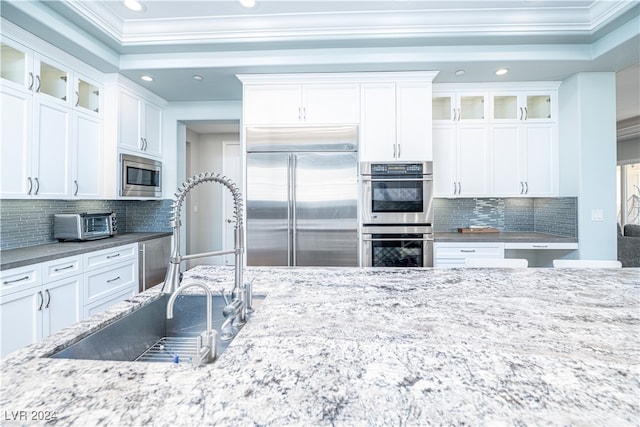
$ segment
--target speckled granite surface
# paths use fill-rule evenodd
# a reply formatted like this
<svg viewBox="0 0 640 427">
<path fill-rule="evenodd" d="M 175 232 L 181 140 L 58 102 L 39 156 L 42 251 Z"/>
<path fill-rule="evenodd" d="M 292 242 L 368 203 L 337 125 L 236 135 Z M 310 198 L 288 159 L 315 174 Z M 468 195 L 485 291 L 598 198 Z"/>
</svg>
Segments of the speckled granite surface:
<svg viewBox="0 0 640 427">
<path fill-rule="evenodd" d="M 109 238 L 83 242 L 61 242 L 0 251 L 0 270 L 5 270 L 62 258 L 122 245 L 148 240 L 159 237 L 167 236 L 171 236 L 173 233 L 161 232 L 143 232 L 139 233 L 122 233 Z"/>
<path fill-rule="evenodd" d="M 175 426 L 198 425 L 338 425 L 343 426 L 434 425 L 513 425 L 638 426 L 640 419 L 640 270 L 468 269 L 246 269 L 245 280 L 252 280 L 257 292 L 268 294 L 244 329 L 216 363 L 198 369 L 188 365 L 58 360 L 40 358 L 65 342 L 157 295 L 156 288 L 118 305 L 106 313 L 13 354 L 2 361 L 0 405 L 6 426 L 38 424 L 29 420 L 12 421 L 12 414 L 38 415 L 38 410 L 54 413 L 58 425 L 142 425 Z M 203 280 L 217 289 L 232 284 L 232 269 L 199 266 L 186 274 L 185 280 Z"/>
</svg>

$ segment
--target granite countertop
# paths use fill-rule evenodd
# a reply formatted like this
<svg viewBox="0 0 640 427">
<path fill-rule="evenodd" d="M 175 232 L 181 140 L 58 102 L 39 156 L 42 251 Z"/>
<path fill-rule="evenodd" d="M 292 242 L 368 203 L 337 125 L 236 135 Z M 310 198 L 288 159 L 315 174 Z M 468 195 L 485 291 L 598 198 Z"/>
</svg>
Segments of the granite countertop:
<svg viewBox="0 0 640 427">
<path fill-rule="evenodd" d="M 137 242 L 165 236 L 172 236 L 171 232 L 135 232 L 117 234 L 110 238 L 81 242 L 59 242 L 14 249 L 4 250 L 0 251 L 0 270 L 5 270 L 48 261 L 66 257 Z"/>
<path fill-rule="evenodd" d="M 536 232 L 512 232 L 486 233 L 470 233 L 448 232 L 435 232 L 434 236 L 435 242 L 493 242 L 516 243 L 576 243 L 579 241 L 574 237 L 567 237 L 544 233 Z"/>
<path fill-rule="evenodd" d="M 158 286 L 41 342 L 11 354 L 1 362 L 0 408 L 6 426 L 36 424 L 29 417 L 47 414 L 62 425 L 148 425 L 159 426 L 214 425 L 230 426 L 245 425 L 523 425 L 638 426 L 640 419 L 640 269 L 595 270 L 551 269 L 473 269 L 247 268 L 244 280 L 253 282 L 255 292 L 268 294 L 241 332 L 217 362 L 200 368 L 182 364 L 43 359 L 65 343 L 158 296 Z M 185 281 L 201 280 L 215 289 L 233 286 L 233 269 L 201 266 L 185 273 Z M 28 419 L 11 421 L 22 414 Z"/>
</svg>

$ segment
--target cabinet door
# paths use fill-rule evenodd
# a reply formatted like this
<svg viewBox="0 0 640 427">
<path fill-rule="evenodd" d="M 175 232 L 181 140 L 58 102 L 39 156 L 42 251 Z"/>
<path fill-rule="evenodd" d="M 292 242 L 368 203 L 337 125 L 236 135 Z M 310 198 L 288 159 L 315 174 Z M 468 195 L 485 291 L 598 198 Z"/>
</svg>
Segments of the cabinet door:
<svg viewBox="0 0 640 427">
<path fill-rule="evenodd" d="M 121 91 L 119 98 L 119 120 L 118 118 L 119 131 L 118 146 L 122 148 L 138 151 L 142 148 L 141 138 L 139 124 L 140 126 L 141 113 L 140 101 L 138 97 L 126 91 Z"/>
<path fill-rule="evenodd" d="M 523 143 L 522 126 L 516 124 L 512 125 L 496 125 L 491 127 L 493 162 L 493 187 L 495 196 L 519 196 L 524 194 L 524 181 L 522 168 L 523 164 L 522 156 L 525 154 L 521 147 Z"/>
<path fill-rule="evenodd" d="M 143 151 L 149 155 L 162 156 L 161 141 L 162 110 L 156 105 L 146 102 L 144 104 L 144 132 L 142 133 L 143 143 Z"/>
<path fill-rule="evenodd" d="M 471 122 L 483 122 L 488 120 L 488 94 L 483 92 L 470 92 L 468 93 L 464 92 L 458 94 L 456 98 L 457 112 L 457 121 L 470 123 Z"/>
<path fill-rule="evenodd" d="M 442 197 L 451 197 L 457 195 L 457 149 L 456 126 L 454 123 L 447 125 L 433 125 L 433 158 L 434 180 L 434 195 Z"/>
<path fill-rule="evenodd" d="M 432 106 L 430 97 L 431 89 L 431 84 L 426 82 L 400 82 L 396 84 L 397 158 L 401 160 L 431 161 L 433 157 L 432 148 L 432 131 L 431 120 L 432 114 L 431 110 Z"/>
<path fill-rule="evenodd" d="M 474 197 L 490 195 L 490 171 L 488 130 L 486 126 L 482 125 L 458 125 L 457 136 L 458 143 L 457 162 L 457 172 L 459 185 L 458 190 L 458 195 L 464 197 L 474 196 Z"/>
<path fill-rule="evenodd" d="M 75 197 L 88 199 L 100 197 L 102 193 L 103 171 L 103 144 L 102 121 L 95 117 L 83 114 L 77 114 L 75 121 L 75 155 L 73 159 L 74 168 L 72 194 Z"/>
<path fill-rule="evenodd" d="M 50 59 L 36 54 L 34 57 L 34 66 L 36 75 L 35 80 L 36 80 L 34 89 L 37 95 L 45 97 L 49 103 L 57 103 L 68 107 L 71 106 L 71 71 L 60 64 Z"/>
<path fill-rule="evenodd" d="M 544 92 L 528 92 L 522 96 L 522 104 L 525 114 L 524 119 L 530 122 L 552 122 L 557 120 L 556 115 L 556 104 L 555 94 Z"/>
<path fill-rule="evenodd" d="M 44 302 L 42 310 L 43 321 L 42 325 L 43 337 L 53 334 L 80 321 L 82 309 L 82 295 L 83 277 L 82 274 L 44 284 L 42 292 L 43 292 Z"/>
<path fill-rule="evenodd" d="M 395 159 L 396 120 L 395 96 L 395 83 L 372 83 L 361 85 L 361 104 L 360 149 L 360 157 L 362 161 L 387 161 Z"/>
<path fill-rule="evenodd" d="M 75 97 L 74 106 L 85 113 L 99 115 L 101 114 L 101 97 L 102 93 L 100 86 L 95 82 L 82 76 L 76 76 L 75 93 Z"/>
<path fill-rule="evenodd" d="M 3 357 L 9 353 L 18 349 L 37 342 L 42 338 L 42 312 L 41 308 L 44 303 L 44 297 L 42 293 L 40 285 L 33 287 L 26 287 L 17 292 L 6 295 L 0 295 L 0 327 L 1 331 L 0 338 L 1 345 L 0 352 L 0 356 Z"/>
<path fill-rule="evenodd" d="M 348 124 L 359 123 L 360 115 L 360 93 L 358 84 L 328 84 L 309 84 L 303 85 L 303 121 L 310 124 Z"/>
<path fill-rule="evenodd" d="M 302 86 L 297 85 L 245 85 L 243 95 L 244 123 L 254 125 L 287 124 L 296 124 L 302 121 Z"/>
<path fill-rule="evenodd" d="M 556 194 L 555 175 L 555 124 L 538 124 L 536 125 L 528 125 L 524 127 L 526 146 L 526 151 L 523 157 L 526 161 L 525 169 L 526 173 L 526 195 L 531 196 L 552 196 Z"/>
<path fill-rule="evenodd" d="M 34 190 L 31 194 L 44 198 L 66 198 L 70 193 L 71 174 L 70 176 L 71 147 L 70 126 L 71 112 L 69 108 L 55 103 L 46 101 L 40 97 L 36 99 L 34 119 L 37 145 L 34 146 Z"/>
<path fill-rule="evenodd" d="M 455 102 L 455 94 L 451 93 L 440 93 L 434 92 L 432 95 L 432 119 L 434 123 L 443 122 L 452 122 L 456 116 L 457 118 L 457 112 Z"/>
<path fill-rule="evenodd" d="M 0 185 L 2 198 L 23 198 L 29 196 L 29 191 L 33 189 L 33 177 L 31 173 L 32 131 L 33 106 L 32 102 L 33 98 L 30 94 L 7 87 L 3 85 L 0 89 L 0 97 L 2 105 L 1 112 L 2 123 L 1 128 L 0 154 L 1 178 Z"/>
<path fill-rule="evenodd" d="M 33 52 L 24 46 L 7 38 L 3 35 L 3 39 L 0 45 L 0 72 L 3 87 L 7 85 L 20 90 L 30 92 L 33 88 L 35 78 L 33 72 Z"/>
</svg>

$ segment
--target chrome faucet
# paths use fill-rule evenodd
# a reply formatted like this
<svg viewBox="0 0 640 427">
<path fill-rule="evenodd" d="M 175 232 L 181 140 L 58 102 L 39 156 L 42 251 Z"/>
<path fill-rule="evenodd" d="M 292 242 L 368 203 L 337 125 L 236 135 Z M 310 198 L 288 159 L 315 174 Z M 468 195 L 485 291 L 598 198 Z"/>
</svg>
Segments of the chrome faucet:
<svg viewBox="0 0 640 427">
<path fill-rule="evenodd" d="M 172 206 L 172 215 L 171 224 L 173 231 L 173 247 L 168 269 L 162 289 L 163 293 L 175 293 L 180 285 L 180 266 L 182 261 L 199 258 L 235 254 L 234 287 L 232 291 L 232 300 L 239 300 L 243 302 L 239 315 L 239 321 L 245 322 L 247 313 L 252 311 L 253 297 L 251 284 L 243 285 L 244 230 L 242 216 L 243 203 L 240 191 L 233 181 L 224 176 L 207 172 L 194 176 L 186 181 L 175 195 L 176 198 Z M 180 211 L 187 194 L 196 186 L 205 182 L 216 182 L 225 186 L 233 195 L 235 224 L 234 231 L 234 249 L 187 255 L 180 255 Z"/>
<path fill-rule="evenodd" d="M 167 304 L 167 319 L 173 319 L 173 308 L 178 295 L 183 291 L 192 287 L 199 287 L 205 291 L 207 300 L 206 309 L 206 330 L 198 337 L 197 341 L 196 354 L 194 364 L 199 366 L 214 361 L 217 356 L 217 352 L 216 348 L 217 342 L 217 333 L 212 326 L 212 292 L 205 284 L 195 282 L 180 286 L 170 297 Z"/>
</svg>

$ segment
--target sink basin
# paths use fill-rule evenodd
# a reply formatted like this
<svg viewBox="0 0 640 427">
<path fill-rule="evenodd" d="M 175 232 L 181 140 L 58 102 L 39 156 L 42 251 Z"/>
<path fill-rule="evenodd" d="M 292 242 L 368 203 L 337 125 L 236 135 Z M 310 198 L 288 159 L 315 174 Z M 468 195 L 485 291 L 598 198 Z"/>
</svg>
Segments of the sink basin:
<svg viewBox="0 0 640 427">
<path fill-rule="evenodd" d="M 188 362 L 195 356 L 197 338 L 206 328 L 206 295 L 178 295 L 174 305 L 174 315 L 172 319 L 166 319 L 166 310 L 169 294 L 164 296 L 134 311 L 66 348 L 49 357 L 56 358 L 120 361 L 167 362 Z M 232 340 L 224 341 L 220 339 L 221 333 L 220 328 L 225 320 L 221 312 L 226 303 L 221 295 L 213 295 L 212 314 L 213 326 L 218 333 L 217 354 L 222 355 Z M 254 296 L 254 306 L 262 300 L 265 296 Z"/>
</svg>

